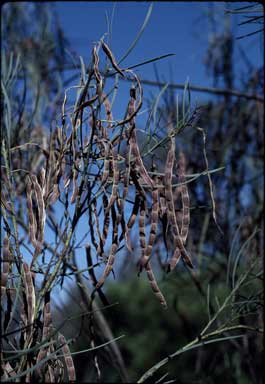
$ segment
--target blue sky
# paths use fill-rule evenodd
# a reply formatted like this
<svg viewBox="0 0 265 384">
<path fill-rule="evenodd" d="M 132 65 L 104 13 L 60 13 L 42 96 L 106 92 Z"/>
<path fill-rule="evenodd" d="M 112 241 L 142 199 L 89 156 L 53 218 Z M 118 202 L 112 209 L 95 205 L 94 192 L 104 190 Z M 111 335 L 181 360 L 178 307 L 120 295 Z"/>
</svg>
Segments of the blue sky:
<svg viewBox="0 0 265 384">
<path fill-rule="evenodd" d="M 153 3 L 152 13 L 147 26 L 140 40 L 135 48 L 124 62 L 123 66 L 131 65 L 153 57 L 169 53 L 175 53 L 175 56 L 157 62 L 157 67 L 162 79 L 184 84 L 188 76 L 191 84 L 207 86 L 211 85 L 203 60 L 209 40 L 212 36 L 212 29 L 207 14 L 214 11 L 217 32 L 223 29 L 223 18 L 224 10 L 243 6 L 250 3 L 235 2 L 231 3 L 219 2 L 172 2 L 161 1 Z M 115 7 L 114 13 L 111 44 L 112 49 L 117 59 L 121 58 L 137 34 L 144 20 L 151 2 L 99 2 L 56 2 L 55 5 L 64 31 L 78 55 L 84 56 L 85 61 L 89 61 L 91 49 L 94 42 L 98 41 L 107 30 L 106 15 L 111 18 L 113 7 Z M 261 38 L 257 35 L 241 40 L 237 40 L 237 44 L 245 49 L 250 61 L 257 64 L 262 62 Z M 231 27 L 237 37 L 260 26 L 236 25 L 243 19 L 234 14 L 231 19 Z M 153 63 L 140 68 L 138 72 L 142 78 L 154 79 Z M 240 67 L 240 60 L 238 60 L 238 49 L 235 53 L 235 64 Z"/>
</svg>

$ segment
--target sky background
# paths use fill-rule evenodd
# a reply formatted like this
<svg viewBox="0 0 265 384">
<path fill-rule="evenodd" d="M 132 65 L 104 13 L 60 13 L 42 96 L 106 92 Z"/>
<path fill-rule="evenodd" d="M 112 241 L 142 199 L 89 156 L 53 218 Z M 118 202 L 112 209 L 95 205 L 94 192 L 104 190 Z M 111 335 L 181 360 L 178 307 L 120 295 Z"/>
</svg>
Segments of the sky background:
<svg viewBox="0 0 265 384">
<path fill-rule="evenodd" d="M 174 52 L 175 56 L 157 62 L 157 67 L 161 76 L 166 81 L 171 81 L 184 84 L 188 76 L 191 84 L 207 86 L 211 86 L 203 60 L 209 41 L 212 37 L 212 26 L 208 16 L 211 12 L 215 14 L 215 26 L 216 32 L 223 30 L 224 24 L 223 17 L 225 9 L 233 9 L 250 4 L 245 2 L 235 2 L 231 3 L 219 2 L 172 2 L 161 1 L 153 3 L 152 13 L 147 26 L 140 40 L 127 59 L 123 62 L 123 66 L 128 66 L 161 55 Z M 59 19 L 65 33 L 78 55 L 82 55 L 86 62 L 90 60 L 90 55 L 93 44 L 98 41 L 107 30 L 107 16 L 110 20 L 114 7 L 114 12 L 111 41 L 111 46 L 117 60 L 122 57 L 139 31 L 144 20 L 151 2 L 92 2 L 56 2 L 55 6 L 58 12 Z M 262 62 L 261 35 L 255 35 L 242 40 L 237 40 L 236 45 L 244 48 L 247 52 L 249 60 L 253 63 Z M 231 27 L 237 37 L 260 26 L 237 25 L 243 17 L 235 14 L 231 18 Z M 154 79 L 153 63 L 142 67 L 137 71 L 143 78 Z M 234 64 L 240 65 L 238 48 L 235 50 Z"/>
<path fill-rule="evenodd" d="M 125 68 L 159 56 L 172 53 L 176 55 L 140 67 L 135 70 L 140 79 L 156 80 L 155 65 L 160 81 L 184 84 L 188 80 L 191 85 L 213 87 L 212 79 L 204 62 L 208 45 L 215 33 L 221 33 L 224 29 L 224 14 L 226 9 L 233 9 L 249 5 L 245 2 L 169 2 L 163 1 L 153 2 L 102 2 L 98 1 L 76 2 L 53 2 L 63 30 L 77 56 L 82 56 L 86 66 L 91 62 L 91 51 L 93 47 L 108 30 L 108 21 L 113 17 L 111 36 L 107 33 L 105 40 L 110 46 L 117 61 L 124 55 L 139 32 L 152 3 L 153 5 L 151 15 L 143 34 L 135 47 L 127 58 L 122 62 L 121 67 Z M 262 33 L 244 39 L 235 41 L 233 63 L 236 75 L 233 86 L 236 90 L 240 88 L 240 74 L 249 70 L 243 61 L 239 49 L 244 50 L 250 63 L 261 67 L 263 62 L 262 39 Z M 127 106 L 129 93 L 130 83 L 119 81 L 119 103 L 114 104 L 113 111 L 116 119 L 122 119 Z M 260 28 L 260 25 L 246 25 L 238 26 L 239 22 L 246 20 L 241 15 L 233 14 L 230 18 L 230 26 L 234 36 L 240 36 Z M 147 107 L 146 100 L 154 99 L 161 90 L 157 87 L 144 85 L 144 101 L 142 109 L 143 113 L 138 118 L 138 126 L 144 127 L 147 117 Z M 211 94 L 192 91 L 191 96 L 191 103 L 192 107 L 215 97 Z M 183 90 L 176 90 L 175 95 L 181 100 Z M 105 64 L 104 57 L 100 52 L 100 66 Z M 208 15 L 214 14 L 214 24 Z M 78 58 L 75 65 L 80 66 Z M 221 83 L 217 86 L 222 87 Z"/>
</svg>

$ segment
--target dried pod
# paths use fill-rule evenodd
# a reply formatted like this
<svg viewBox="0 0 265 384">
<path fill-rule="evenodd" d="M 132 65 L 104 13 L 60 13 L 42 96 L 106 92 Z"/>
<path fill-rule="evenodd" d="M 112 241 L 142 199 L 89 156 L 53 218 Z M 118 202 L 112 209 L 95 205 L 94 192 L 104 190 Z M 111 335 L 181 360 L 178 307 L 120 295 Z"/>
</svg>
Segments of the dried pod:
<svg viewBox="0 0 265 384">
<path fill-rule="evenodd" d="M 66 366 L 67 370 L 68 378 L 70 382 L 75 382 L 76 380 L 76 374 L 74 365 L 70 350 L 65 338 L 62 334 L 59 334 L 59 341 L 62 347 L 62 350 Z"/>
<path fill-rule="evenodd" d="M 108 46 L 105 42 L 102 42 L 102 48 L 103 50 L 106 54 L 109 59 L 110 60 L 113 67 L 120 75 L 124 77 L 124 75 L 121 68 L 119 68 L 118 64 L 117 64 L 113 54 Z"/>
<path fill-rule="evenodd" d="M 180 251 L 180 253 L 186 263 L 189 267 L 193 268 L 191 260 L 183 244 L 179 229 L 177 223 L 174 205 L 174 201 L 172 187 L 172 177 L 175 158 L 175 143 L 174 132 L 173 128 L 170 122 L 169 127 L 169 135 L 170 139 L 169 142 L 169 146 L 165 168 L 164 185 L 165 183 L 165 195 L 167 204 L 168 212 L 168 219 L 170 224 L 171 224 L 174 241 L 176 249 L 170 262 L 170 271 L 174 268 L 179 260 L 179 253 L 178 248 Z"/>
<path fill-rule="evenodd" d="M 155 295 L 158 299 L 161 305 L 166 309 L 167 309 L 167 304 L 165 299 L 156 281 L 151 265 L 150 260 L 146 265 L 145 267 L 147 274 L 148 279 L 150 283 L 152 289 Z"/>
<path fill-rule="evenodd" d="M 23 280 L 25 288 L 26 299 L 27 303 L 27 315 L 28 319 L 27 324 L 31 326 L 33 325 L 35 316 L 35 311 L 36 301 L 35 290 L 31 272 L 27 263 L 23 263 L 22 268 L 23 266 Z"/>
<path fill-rule="evenodd" d="M 8 275 L 10 271 L 10 261 L 11 261 L 9 245 L 9 239 L 6 235 L 3 240 L 3 259 L 2 263 L 1 280 L 1 290 L 3 286 L 4 287 L 6 288 L 7 283 Z"/>
<path fill-rule="evenodd" d="M 182 221 L 181 232 L 181 236 L 183 243 L 184 245 L 185 243 L 188 235 L 190 220 L 190 203 L 188 189 L 187 184 L 185 184 L 185 171 L 186 165 L 184 152 L 183 154 L 182 150 L 179 154 L 178 170 L 179 180 L 182 184 L 180 188 L 181 195 L 182 201 Z"/>
</svg>

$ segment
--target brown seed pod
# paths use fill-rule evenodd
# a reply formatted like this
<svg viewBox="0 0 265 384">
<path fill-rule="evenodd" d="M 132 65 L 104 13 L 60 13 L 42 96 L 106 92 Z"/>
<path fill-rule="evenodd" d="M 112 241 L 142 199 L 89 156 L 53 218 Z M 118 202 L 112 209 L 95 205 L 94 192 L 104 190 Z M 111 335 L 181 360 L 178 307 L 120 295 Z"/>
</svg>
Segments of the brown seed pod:
<svg viewBox="0 0 265 384">
<path fill-rule="evenodd" d="M 115 255 L 118 248 L 119 240 L 118 234 L 119 216 L 117 217 L 114 204 L 113 206 L 112 204 L 111 209 L 112 214 L 113 228 L 112 245 L 110 251 L 110 252 L 105 269 L 100 279 L 99 279 L 95 289 L 99 289 L 104 283 L 106 279 L 111 272 L 112 271 L 115 260 Z"/>
<path fill-rule="evenodd" d="M 179 154 L 178 171 L 179 177 L 179 181 L 182 183 L 180 191 L 181 191 L 182 203 L 182 220 L 181 233 L 181 237 L 184 245 L 186 242 L 187 238 L 189 229 L 190 219 L 190 203 L 188 189 L 187 184 L 185 184 L 185 171 L 186 165 L 185 156 L 182 150 Z"/>
<path fill-rule="evenodd" d="M 142 159 L 137 141 L 136 135 L 135 128 L 134 128 L 131 133 L 130 143 L 132 147 L 131 150 L 132 155 L 133 153 L 135 163 L 142 178 L 147 186 L 153 188 L 153 181 L 150 177 L 145 167 Z"/>
<path fill-rule="evenodd" d="M 131 147 L 130 151 L 134 158 L 135 163 L 138 168 L 139 172 L 145 183 L 151 187 L 153 187 L 153 182 L 148 173 L 144 165 L 140 152 L 137 140 L 136 134 L 135 121 L 134 117 L 137 113 L 136 108 L 135 106 L 136 102 L 134 97 L 131 97 L 129 104 L 128 111 L 130 118 L 129 123 L 130 121 L 130 126 L 131 126 L 129 134 L 128 132 L 129 139 L 129 143 Z M 135 92 L 131 93 L 131 95 L 135 96 Z M 132 92 L 132 87 L 131 90 Z"/>
<path fill-rule="evenodd" d="M 118 64 L 117 64 L 113 54 L 108 46 L 105 42 L 102 42 L 102 48 L 104 52 L 105 52 L 111 63 L 113 67 L 120 75 L 124 77 L 124 75 L 121 68 L 119 68 Z"/>
<path fill-rule="evenodd" d="M 22 267 L 23 269 L 23 280 L 25 288 L 26 299 L 27 303 L 27 325 L 33 326 L 35 314 L 36 298 L 35 294 L 35 290 L 32 277 L 32 274 L 27 263 L 23 263 Z"/>
<path fill-rule="evenodd" d="M 59 338 L 58 338 L 61 345 L 64 358 L 67 370 L 68 378 L 70 382 L 75 382 L 76 380 L 76 374 L 74 365 L 71 353 L 68 345 L 66 341 L 64 336 L 61 334 L 59 334 Z"/>
<path fill-rule="evenodd" d="M 97 201 L 95 198 L 92 202 L 92 210 L 94 218 L 96 233 L 98 237 L 99 240 L 101 241 L 102 236 L 101 236 L 99 224 L 99 219 L 97 211 Z M 101 246 L 97 246 L 97 250 L 102 247 L 102 243 Z"/>
<path fill-rule="evenodd" d="M 155 175 L 154 180 L 154 186 L 152 192 L 152 201 L 151 220 L 150 231 L 148 243 L 144 254 L 141 258 L 140 261 L 140 271 L 147 263 L 150 259 L 152 252 L 153 247 L 155 240 L 158 225 L 159 203 L 159 194 L 157 186 L 158 180 L 158 179 Z"/>
<path fill-rule="evenodd" d="M 123 192 L 122 199 L 119 200 L 119 204 L 122 217 L 121 218 L 122 230 L 124 234 L 125 241 L 127 249 L 131 252 L 132 250 L 130 242 L 128 226 L 124 219 L 123 215 L 124 205 L 128 194 L 130 179 L 130 167 L 131 151 L 131 147 L 127 139 L 127 145 L 125 159 L 125 170 L 123 180 Z"/>
<path fill-rule="evenodd" d="M 110 152 L 110 144 L 107 139 L 106 141 L 105 139 L 101 140 L 98 139 L 98 141 L 104 148 L 104 162 L 103 171 L 101 179 L 101 187 L 103 187 L 106 183 L 107 182 L 109 177 L 110 159 L 109 160 Z"/>
<path fill-rule="evenodd" d="M 132 74 L 134 78 L 137 83 L 138 87 L 139 100 L 137 104 L 137 106 L 135 102 L 135 92 L 135 87 L 132 87 L 130 91 L 131 98 L 130 99 L 128 107 L 128 116 L 124 119 L 118 122 L 117 126 L 122 125 L 129 123 L 131 128 L 135 125 L 135 117 L 140 109 L 142 105 L 142 102 L 143 92 L 139 78 L 130 70 L 126 69 L 125 71 Z"/>
<path fill-rule="evenodd" d="M 6 235 L 3 240 L 3 257 L 2 261 L 1 280 L 1 297 L 6 292 L 8 276 L 10 272 L 11 264 L 11 258 L 9 246 L 9 239 Z"/>
<path fill-rule="evenodd" d="M 93 212 L 92 205 L 89 205 L 88 210 L 88 222 L 90 230 L 91 241 L 95 249 L 98 250 L 99 246 L 97 243 L 95 235 L 93 219 Z"/>
<path fill-rule="evenodd" d="M 145 217 L 147 213 L 146 210 L 147 212 L 145 197 L 143 196 L 141 196 L 140 203 L 140 207 L 139 224 L 139 235 L 141 251 L 141 260 L 145 260 L 146 244 L 145 222 Z"/>
<path fill-rule="evenodd" d="M 100 244 L 97 249 L 97 253 L 102 256 L 104 251 L 104 245 L 105 245 L 108 234 L 109 227 L 110 223 L 110 213 L 111 212 L 107 211 L 108 202 L 108 199 L 105 193 L 104 193 L 102 197 L 103 204 L 104 210 L 104 216 L 102 233 L 100 241 Z"/>
<path fill-rule="evenodd" d="M 169 146 L 165 168 L 164 185 L 165 183 L 165 195 L 167 204 L 168 212 L 168 220 L 171 225 L 175 246 L 176 248 L 171 261 L 170 262 L 170 270 L 175 267 L 179 259 L 179 253 L 178 248 L 180 251 L 180 253 L 186 263 L 189 267 L 193 268 L 193 266 L 189 256 L 183 244 L 177 222 L 175 213 L 174 202 L 172 187 L 172 177 L 175 158 L 175 141 L 173 128 L 170 122 L 169 129 L 169 135 L 170 139 L 169 142 Z"/>
<path fill-rule="evenodd" d="M 29 225 L 29 233 L 31 242 L 34 247 L 38 246 L 37 245 L 37 241 L 36 237 L 37 229 L 36 220 L 33 212 L 32 195 L 33 191 L 32 190 L 32 184 L 31 180 L 29 176 L 27 176 L 26 183 L 27 202 L 27 206 Z"/>
<path fill-rule="evenodd" d="M 37 237 L 35 249 L 32 260 L 31 265 L 33 265 L 35 261 L 41 250 L 43 244 L 44 238 L 44 232 L 46 217 L 45 205 L 44 200 L 44 189 L 42 189 L 35 175 L 30 175 L 33 187 L 35 194 L 38 212 L 37 233 Z"/>
<path fill-rule="evenodd" d="M 106 118 L 108 122 L 108 128 L 111 128 L 113 119 L 113 116 L 111 108 L 111 104 L 109 100 L 105 94 L 102 94 L 102 102 L 104 106 L 106 115 Z M 104 130 L 103 138 L 107 139 L 106 133 Z"/>
<path fill-rule="evenodd" d="M 96 47 L 93 47 L 92 53 L 93 61 L 93 69 L 97 84 L 97 93 L 100 97 L 102 93 L 102 80 L 99 69 L 99 58 L 98 56 Z"/>
<path fill-rule="evenodd" d="M 112 190 L 110 198 L 107 209 L 107 211 L 112 207 L 114 203 L 117 198 L 119 181 L 120 179 L 120 175 L 117 158 L 117 154 L 113 147 L 111 149 L 112 161 L 111 159 L 113 174 L 113 179 Z"/>
<path fill-rule="evenodd" d="M 133 207 L 132 212 L 130 216 L 126 225 L 127 225 L 127 229 L 129 233 L 129 231 L 133 226 L 136 220 L 139 210 L 140 206 L 141 194 L 140 195 L 138 191 L 136 191 L 134 204 Z M 122 232 L 120 237 L 119 240 L 120 241 L 122 240 L 124 236 L 124 232 Z"/>
<path fill-rule="evenodd" d="M 152 289 L 155 295 L 158 299 L 162 306 L 166 309 L 167 309 L 167 304 L 165 299 L 156 281 L 151 265 L 150 260 L 145 266 L 146 273 Z"/>
</svg>

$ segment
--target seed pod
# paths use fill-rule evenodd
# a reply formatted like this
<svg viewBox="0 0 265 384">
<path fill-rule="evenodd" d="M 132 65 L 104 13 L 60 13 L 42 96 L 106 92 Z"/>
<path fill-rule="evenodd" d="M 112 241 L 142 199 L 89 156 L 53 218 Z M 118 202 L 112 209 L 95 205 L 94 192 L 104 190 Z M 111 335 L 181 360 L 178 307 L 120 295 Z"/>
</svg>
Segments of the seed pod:
<svg viewBox="0 0 265 384">
<path fill-rule="evenodd" d="M 6 235 L 3 240 L 3 257 L 1 275 L 1 294 L 3 293 L 4 295 L 7 284 L 8 277 L 10 270 L 11 258 L 9 246 L 9 239 Z"/>
<path fill-rule="evenodd" d="M 113 67 L 120 75 L 124 77 L 124 73 L 123 75 L 122 71 L 121 67 L 120 69 L 110 49 L 105 42 L 102 42 L 102 47 L 103 51 L 104 51 L 111 62 L 111 63 Z"/>
<path fill-rule="evenodd" d="M 100 247 L 99 245 L 96 252 L 102 256 L 104 251 L 104 247 L 108 234 L 109 227 L 110 221 L 110 214 L 108 210 L 107 212 L 108 200 L 108 199 L 105 193 L 104 193 L 102 198 L 104 210 L 104 217 L 102 235 L 100 241 Z"/>
<path fill-rule="evenodd" d="M 111 272 L 112 271 L 115 260 L 115 255 L 118 248 L 119 239 L 118 236 L 118 224 L 119 224 L 115 210 L 115 206 L 113 205 L 112 204 L 111 209 L 112 214 L 113 228 L 112 245 L 110 251 L 110 252 L 107 263 L 105 267 L 105 269 L 100 279 L 99 279 L 95 289 L 99 289 L 104 283 L 106 279 Z"/>
<path fill-rule="evenodd" d="M 155 240 L 157 230 L 158 222 L 159 200 L 159 194 L 158 189 L 156 185 L 158 182 L 158 178 L 154 176 L 154 186 L 152 192 L 152 203 L 151 218 L 151 222 L 149 238 L 147 246 L 143 255 L 140 261 L 140 271 L 146 265 L 150 258 Z"/>
<path fill-rule="evenodd" d="M 167 204 L 168 212 L 168 218 L 172 228 L 173 235 L 175 246 L 175 250 L 174 254 L 170 263 L 170 271 L 174 267 L 179 260 L 179 250 L 181 255 L 186 263 L 189 267 L 193 268 L 193 266 L 189 256 L 183 244 L 180 233 L 177 223 L 175 212 L 173 195 L 172 188 L 172 176 L 175 158 L 175 141 L 173 128 L 170 123 L 169 128 L 169 135 L 170 139 L 169 142 L 169 146 L 165 168 L 164 185 L 165 183 L 165 195 Z"/>
<path fill-rule="evenodd" d="M 32 274 L 27 263 L 23 263 L 22 268 L 23 266 L 23 278 L 27 303 L 27 309 L 28 319 L 27 324 L 31 326 L 33 326 L 35 313 L 35 307 L 36 301 L 35 290 L 32 277 Z"/>
<path fill-rule="evenodd" d="M 100 74 L 98 64 L 99 66 L 99 58 L 98 56 L 96 47 L 93 47 L 92 53 L 93 61 L 93 66 L 94 74 L 96 79 L 97 85 L 97 93 L 100 97 L 102 93 L 102 79 Z"/>
<path fill-rule="evenodd" d="M 187 184 L 185 184 L 185 156 L 183 152 L 181 151 L 179 155 L 178 170 L 179 177 L 179 181 L 182 183 L 180 191 L 181 191 L 182 203 L 182 221 L 181 232 L 181 236 L 183 243 L 184 244 L 185 244 L 187 239 L 189 227 L 190 219 L 190 203 L 188 189 Z"/>
<path fill-rule="evenodd" d="M 33 213 L 32 196 L 32 184 L 31 180 L 29 176 L 27 176 L 26 183 L 27 203 L 27 207 L 29 223 L 29 233 L 31 242 L 34 247 L 38 246 L 37 245 L 37 242 L 36 237 L 37 229 L 36 220 Z"/>
<path fill-rule="evenodd" d="M 64 336 L 61 334 L 59 334 L 59 341 L 62 347 L 62 350 L 64 357 L 65 362 L 67 369 L 68 378 L 70 382 L 75 382 L 76 380 L 76 374 L 74 365 L 71 353 L 68 345 L 66 341 Z"/>
<path fill-rule="evenodd" d="M 167 304 L 165 299 L 156 281 L 151 265 L 150 260 L 146 265 L 145 267 L 147 274 L 148 279 L 150 283 L 152 289 L 155 295 L 158 299 L 162 306 L 166 309 L 167 309 Z"/>
<path fill-rule="evenodd" d="M 145 223 L 146 210 L 146 202 L 144 197 L 142 196 L 141 195 L 140 203 L 140 207 L 139 226 L 139 235 L 141 251 L 141 259 L 144 263 L 145 260 L 146 244 Z"/>
<path fill-rule="evenodd" d="M 117 198 L 118 190 L 118 186 L 120 178 L 120 174 L 118 164 L 116 151 L 112 148 L 111 147 L 112 160 L 113 180 L 112 190 L 110 198 L 107 209 L 107 211 L 112 207 L 114 203 Z"/>
<path fill-rule="evenodd" d="M 37 229 L 38 227 L 37 236 L 37 240 L 33 257 L 31 264 L 32 266 L 40 252 L 43 244 L 44 238 L 44 229 L 45 225 L 46 217 L 45 205 L 43 195 L 44 197 L 44 189 L 42 189 L 35 175 L 31 175 L 31 179 L 32 181 L 36 199 L 38 212 L 38 218 Z"/>
</svg>

